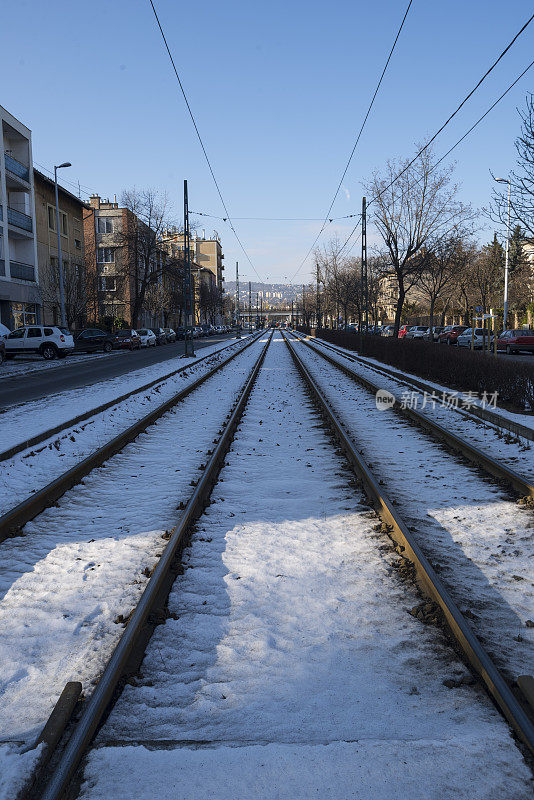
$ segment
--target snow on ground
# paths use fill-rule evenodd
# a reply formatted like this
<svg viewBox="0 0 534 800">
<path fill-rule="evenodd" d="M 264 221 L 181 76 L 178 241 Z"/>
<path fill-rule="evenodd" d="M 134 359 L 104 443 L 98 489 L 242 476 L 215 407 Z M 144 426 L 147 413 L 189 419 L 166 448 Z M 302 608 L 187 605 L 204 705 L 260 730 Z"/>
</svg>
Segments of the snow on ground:
<svg viewBox="0 0 534 800">
<path fill-rule="evenodd" d="M 347 355 L 356 356 L 363 362 L 362 367 L 367 363 L 370 368 L 367 373 L 368 377 L 376 376 L 376 371 L 372 369 L 374 367 L 378 369 L 391 371 L 396 374 L 400 380 L 395 382 L 397 386 L 402 379 L 409 380 L 417 380 L 428 384 L 440 396 L 443 392 L 450 393 L 454 390 L 442 384 L 436 383 L 428 379 L 408 372 L 404 372 L 391 365 L 382 362 L 376 359 L 358 355 L 358 353 L 336 345 L 335 346 L 341 353 L 345 352 Z M 508 420 L 522 425 L 528 428 L 534 429 L 534 417 L 532 414 L 520 413 L 515 413 L 498 406 L 490 409 L 494 413 Z M 321 339 L 312 337 L 313 342 L 318 345 L 322 344 Z M 406 386 L 406 388 L 412 390 L 413 386 Z M 355 362 L 349 361 L 350 365 L 353 366 Z M 481 405 L 480 398 L 477 402 Z M 462 392 L 460 396 L 464 396 Z"/>
<path fill-rule="evenodd" d="M 35 749 L 26 752 L 20 747 L 12 743 L 0 743 L 0 800 L 13 800 L 24 787 L 25 780 L 35 767 L 42 750 L 42 745 Z"/>
<path fill-rule="evenodd" d="M 384 481 L 386 493 L 398 504 L 402 516 L 450 589 L 461 609 L 473 615 L 474 627 L 503 671 L 513 679 L 522 674 L 532 674 L 534 661 L 534 627 L 526 627 L 534 618 L 534 577 L 532 571 L 534 552 L 534 516 L 531 510 L 519 506 L 497 485 L 464 460 L 454 456 L 427 434 L 392 411 L 377 411 L 374 396 L 309 349 L 304 343 L 297 343 L 298 351 L 360 447 L 367 462 L 375 474 Z"/>
<path fill-rule="evenodd" d="M 217 351 L 197 366 L 193 361 L 190 368 L 170 378 L 147 391 L 133 396 L 73 427 L 65 430 L 56 436 L 3 462 L 0 477 L 0 514 L 5 513 L 34 492 L 39 490 L 100 447 L 175 394 L 229 355 L 231 351 Z M 4 425 L 10 426 L 6 439 L 15 432 L 14 441 L 18 442 L 22 437 L 19 425 L 24 424 L 30 429 L 35 418 L 40 418 L 40 410 L 33 404 L 22 413 L 20 407 L 6 416 L 0 416 L 2 428 L 2 446 L 9 446 L 4 440 Z M 74 393 L 65 393 L 65 404 L 58 400 L 61 409 L 68 410 L 67 419 L 81 412 L 77 402 L 69 399 L 70 395 L 79 393 L 77 389 Z M 93 387 L 88 393 L 92 397 L 89 406 L 104 402 L 97 385 L 96 395 L 92 395 Z M 114 390 L 115 396 L 126 393 L 128 388 L 119 383 Z M 133 379 L 142 386 L 151 380 L 143 372 L 142 381 L 139 376 Z M 177 364 L 166 365 L 165 374 L 182 365 L 183 361 Z M 245 345 L 237 342 L 232 349 L 240 349 Z M 55 406 L 57 398 L 50 404 Z M 48 424 L 54 424 L 49 417 Z"/>
<path fill-rule="evenodd" d="M 530 774 L 502 719 L 478 685 L 447 689 L 442 680 L 466 672 L 438 630 L 421 624 L 406 612 L 419 600 L 413 590 L 404 585 L 380 550 L 388 540 L 374 530 L 376 519 L 359 492 L 348 485 L 350 474 L 338 457 L 306 395 L 283 342 L 275 335 L 219 482 L 185 554 L 185 572 L 174 584 L 169 600 L 170 618 L 154 632 L 136 686 L 127 686 L 98 737 L 98 747 L 88 757 L 82 800 L 103 800 L 128 798 L 170 800 L 248 798 L 360 800 L 464 798 L 518 800 L 531 796 Z"/>
<path fill-rule="evenodd" d="M 102 670 L 123 627 L 115 622 L 119 615 L 127 616 L 137 601 L 147 580 L 143 570 L 152 568 L 165 543 L 160 535 L 178 521 L 177 504 L 189 498 L 192 490 L 190 484 L 225 417 L 226 411 L 245 381 L 262 345 L 258 342 L 245 351 L 132 443 L 60 499 L 58 506 L 47 510 L 25 526 L 23 535 L 3 542 L 0 569 L 0 662 L 3 666 L 0 685 L 0 741 L 32 742 L 44 724 L 67 680 L 81 680 L 86 693 Z"/>
<path fill-rule="evenodd" d="M 48 362 L 39 356 L 23 355 L 22 354 L 11 360 L 6 360 L 0 368 L 0 379 L 5 379 L 15 377 L 20 377 L 39 372 L 53 370 L 66 366 L 104 358 L 109 358 L 120 355 L 120 351 L 114 351 L 110 353 L 80 353 L 72 354 L 60 359 L 55 359 Z"/>
</svg>

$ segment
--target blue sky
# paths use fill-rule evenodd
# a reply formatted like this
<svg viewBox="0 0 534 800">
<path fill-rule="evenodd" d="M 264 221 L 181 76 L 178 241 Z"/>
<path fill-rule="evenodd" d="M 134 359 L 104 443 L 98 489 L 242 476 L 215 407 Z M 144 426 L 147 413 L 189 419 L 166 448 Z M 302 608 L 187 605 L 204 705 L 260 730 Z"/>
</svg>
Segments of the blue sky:
<svg viewBox="0 0 534 800">
<path fill-rule="evenodd" d="M 223 194 L 233 218 L 249 216 L 322 218 L 327 210 L 406 6 L 406 0 L 319 2 L 315 0 L 265 3 L 206 0 L 201 7 L 171 0 L 158 0 L 156 5 Z M 190 209 L 220 216 L 224 215 L 147 0 L 81 3 L 59 0 L 46 4 L 32 0 L 18 0 L 3 17 L 0 53 L 3 80 L 0 103 L 32 130 L 34 161 L 47 168 L 66 159 L 74 165 L 62 175 L 89 192 L 112 198 L 131 186 L 152 186 L 168 192 L 177 222 L 181 217 L 183 178 L 189 181 Z M 450 0 L 446 3 L 415 0 L 333 213 L 338 216 L 360 211 L 363 181 L 389 158 L 413 154 L 414 145 L 436 131 L 533 12 L 525 0 L 510 0 L 505 6 L 492 0 Z M 505 176 L 514 163 L 514 140 L 520 128 L 516 108 L 523 105 L 526 92 L 534 90 L 534 67 L 453 155 L 463 200 L 482 208 L 491 192 L 490 169 Z M 236 219 L 235 226 L 262 280 L 283 281 L 294 274 L 322 224 L 316 221 L 261 222 Z M 533 59 L 534 22 L 436 143 L 436 154 L 444 153 Z M 236 259 L 244 278 L 258 280 L 227 225 L 221 220 L 198 217 L 202 227 L 221 233 L 228 279 L 233 278 Z M 323 241 L 337 232 L 344 239 L 352 226 L 347 220 L 328 226 Z M 311 260 L 295 278 L 299 282 L 309 279 Z"/>
</svg>

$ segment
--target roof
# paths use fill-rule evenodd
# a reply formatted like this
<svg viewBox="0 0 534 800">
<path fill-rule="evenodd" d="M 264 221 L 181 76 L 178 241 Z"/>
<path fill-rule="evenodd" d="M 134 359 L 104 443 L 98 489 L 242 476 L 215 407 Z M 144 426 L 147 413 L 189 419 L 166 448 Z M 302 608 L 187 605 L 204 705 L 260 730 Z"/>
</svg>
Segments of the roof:
<svg viewBox="0 0 534 800">
<path fill-rule="evenodd" d="M 92 208 L 89 204 L 82 200 L 78 197 L 67 190 L 62 186 L 58 183 L 58 191 L 67 196 L 81 206 L 87 209 Z M 34 180 L 36 176 L 41 180 L 46 183 L 53 188 L 55 188 L 54 180 L 48 177 L 34 167 L 33 169 L 34 175 Z"/>
</svg>

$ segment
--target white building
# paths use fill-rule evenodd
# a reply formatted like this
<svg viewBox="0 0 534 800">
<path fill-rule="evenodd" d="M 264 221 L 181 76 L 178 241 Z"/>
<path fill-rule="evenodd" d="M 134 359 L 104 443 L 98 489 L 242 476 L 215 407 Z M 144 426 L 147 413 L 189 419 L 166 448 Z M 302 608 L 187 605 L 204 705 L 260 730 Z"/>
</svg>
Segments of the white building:
<svg viewBox="0 0 534 800">
<path fill-rule="evenodd" d="M 41 308 L 37 263 L 37 249 L 31 137 L 31 131 L 0 106 L 0 133 L 2 144 L 0 155 L 0 321 L 12 329 L 21 325 L 40 322 Z"/>
</svg>

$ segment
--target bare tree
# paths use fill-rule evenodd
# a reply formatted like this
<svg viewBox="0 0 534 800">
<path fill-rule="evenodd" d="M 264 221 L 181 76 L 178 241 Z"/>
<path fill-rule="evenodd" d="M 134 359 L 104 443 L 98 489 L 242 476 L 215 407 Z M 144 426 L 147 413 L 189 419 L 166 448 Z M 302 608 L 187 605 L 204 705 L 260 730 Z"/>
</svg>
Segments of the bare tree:
<svg viewBox="0 0 534 800">
<path fill-rule="evenodd" d="M 526 106 L 524 110 L 517 109 L 521 120 L 521 132 L 515 143 L 517 156 L 515 169 L 510 173 L 510 217 L 512 226 L 518 224 L 525 231 L 527 236 L 534 238 L 534 93 L 529 93 L 526 98 Z M 499 188 L 495 187 L 489 214 L 494 219 L 506 225 L 508 210 L 508 187 L 501 184 Z"/>
<path fill-rule="evenodd" d="M 121 269 L 129 282 L 132 325 L 137 327 L 140 314 L 144 308 L 147 291 L 158 283 L 164 269 L 164 258 L 159 244 L 164 231 L 169 226 L 168 213 L 168 201 L 166 196 L 153 189 L 134 189 L 123 192 L 122 203 L 126 211 L 125 223 L 118 235 L 118 243 L 121 253 Z"/>
<path fill-rule="evenodd" d="M 391 272 L 397 278 L 398 292 L 395 317 L 395 335 L 397 335 L 407 292 L 421 279 L 421 261 L 414 258 L 424 248 L 446 236 L 457 226 L 473 218 L 472 211 L 457 200 L 458 188 L 452 181 L 452 167 L 436 170 L 431 150 L 425 148 L 413 162 L 406 160 L 394 162 L 388 161 L 383 174 L 375 173 L 367 188 L 371 208 L 371 218 L 381 235 L 384 245 L 383 255 L 388 258 Z"/>
<path fill-rule="evenodd" d="M 430 251 L 421 250 L 419 254 L 422 266 L 418 285 L 418 292 L 428 304 L 430 320 L 429 326 L 431 335 L 433 334 L 435 309 L 437 301 L 448 293 L 457 281 L 458 272 L 464 268 L 466 252 L 462 244 L 461 238 L 456 233 L 454 236 L 441 238 Z"/>
<path fill-rule="evenodd" d="M 66 322 L 68 327 L 82 327 L 85 323 L 87 312 L 87 301 L 85 281 L 85 271 L 82 263 L 63 261 L 63 284 Z M 60 287 L 58 263 L 58 259 L 53 257 L 43 270 L 41 267 L 41 291 L 44 304 L 55 310 L 56 315 L 59 315 L 60 303 Z"/>
</svg>

